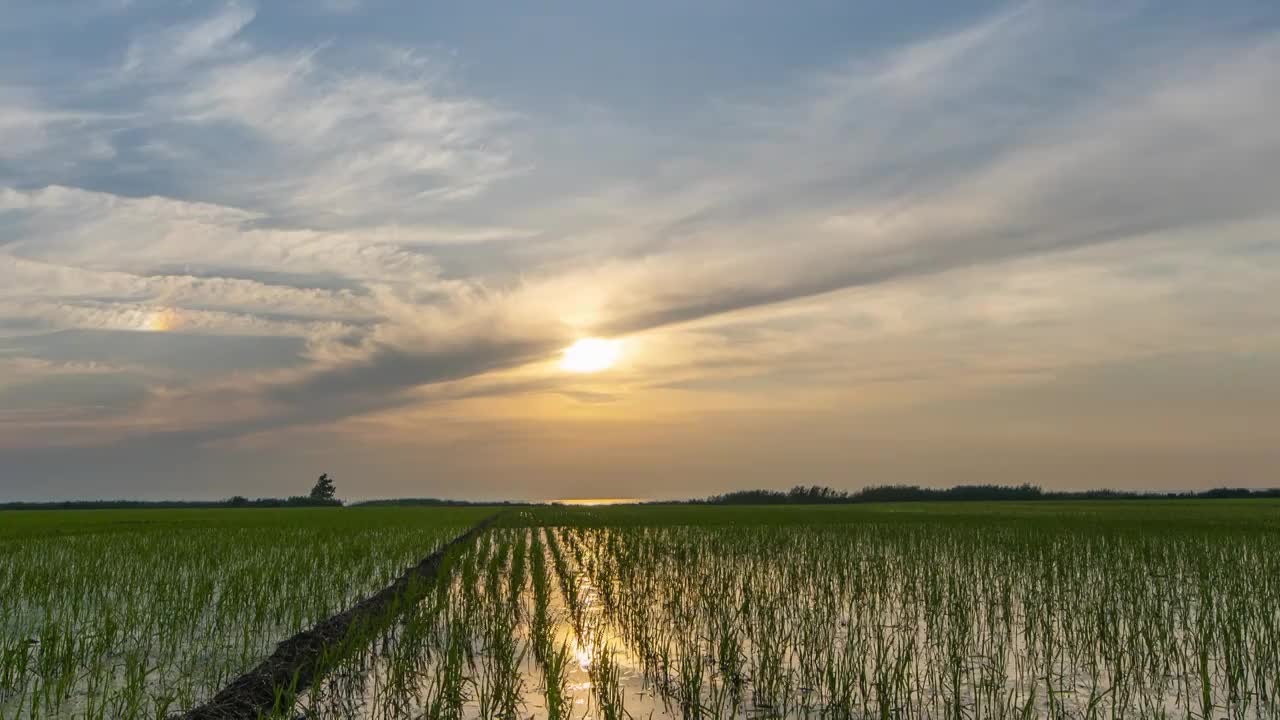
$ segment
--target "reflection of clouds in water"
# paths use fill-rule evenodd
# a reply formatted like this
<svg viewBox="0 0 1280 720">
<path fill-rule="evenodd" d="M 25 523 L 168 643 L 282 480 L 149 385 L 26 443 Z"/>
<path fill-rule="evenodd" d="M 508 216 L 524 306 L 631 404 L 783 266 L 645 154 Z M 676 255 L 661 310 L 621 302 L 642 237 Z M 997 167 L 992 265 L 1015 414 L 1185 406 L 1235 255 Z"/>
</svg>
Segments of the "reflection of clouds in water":
<svg viewBox="0 0 1280 720">
<path fill-rule="evenodd" d="M 977 534 L 952 528 L 927 531 L 899 524 L 897 531 L 871 526 L 821 529 L 663 529 L 640 535 L 612 529 L 573 533 L 550 531 L 564 551 L 558 561 L 547 555 L 546 638 L 565 650 L 564 697 L 574 720 L 596 720 L 609 712 L 600 698 L 611 697 L 633 718 L 679 718 L 689 692 L 711 717 L 848 717 L 841 702 L 874 701 L 881 689 L 855 688 L 856 677 L 874 677 L 891 667 L 914 674 L 919 685 L 901 697 L 923 717 L 939 717 L 958 692 L 933 671 L 959 661 L 974 684 L 959 688 L 959 703 L 991 702 L 990 693 L 1017 700 L 1039 714 L 1052 714 L 1048 701 L 1074 715 L 1089 702 L 1081 668 L 1063 655 L 1052 701 L 1036 689 L 1040 679 L 996 664 L 994 660 L 937 642 L 937 632 L 952 633 L 956 623 L 978 623 L 969 628 L 1020 667 L 1039 667 L 1042 649 L 1023 635 L 1031 612 L 1060 623 L 1060 612 L 1084 605 L 1023 608 L 1021 592 L 1049 598 L 1044 587 L 1058 587 L 1071 603 L 1105 601 L 1105 594 L 1086 589 L 1065 589 L 1033 570 L 1021 578 L 1010 569 L 1022 552 L 1013 531 L 986 529 Z M 533 659 L 535 594 L 528 582 L 519 591 L 520 620 L 514 626 L 516 644 L 527 660 L 521 668 L 522 718 L 547 718 L 543 666 Z M 483 683 L 490 668 L 480 627 L 495 610 L 486 588 L 478 588 L 482 609 L 457 621 L 481 620 L 464 628 L 476 643 L 477 662 L 465 671 L 469 682 Z M 738 633 L 722 646 L 701 630 L 708 627 L 706 613 L 742 605 L 750 585 L 753 614 L 746 618 L 732 611 L 722 620 L 736 625 Z M 1082 540 L 1081 557 L 1105 550 L 1116 561 L 1146 567 L 1150 552 Z M 1016 584 L 1007 599 L 1007 615 L 976 620 L 971 608 L 1003 608 L 989 572 L 1010 573 Z M 1157 695 L 1183 680 L 1171 675 L 1152 679 L 1147 701 L 1178 709 L 1179 694 Z M 370 680 L 359 703 L 377 706 L 386 691 Z M 495 532 L 494 547 L 519 541 L 522 530 Z M 821 676 L 825 667 L 846 679 L 833 689 Z M 945 600 L 956 602 L 957 612 L 924 613 Z M 693 559 L 673 551 L 676 546 L 708 549 Z M 480 717 L 474 698 L 463 705 L 463 718 Z M 645 545 L 634 554 L 613 555 L 617 547 Z M 725 570 L 747 584 L 725 585 Z M 1175 629 L 1169 642 L 1193 642 Z M 686 578 L 705 578 L 701 586 L 689 589 Z M 371 712 L 369 720 L 403 717 Z M 506 610 L 506 576 L 499 615 Z M 733 542 L 710 544 L 716 536 Z M 784 561 L 809 557 L 813 563 Z M 1237 717 L 1270 717 L 1246 712 Z M 638 562 L 626 571 L 619 564 Z"/>
</svg>

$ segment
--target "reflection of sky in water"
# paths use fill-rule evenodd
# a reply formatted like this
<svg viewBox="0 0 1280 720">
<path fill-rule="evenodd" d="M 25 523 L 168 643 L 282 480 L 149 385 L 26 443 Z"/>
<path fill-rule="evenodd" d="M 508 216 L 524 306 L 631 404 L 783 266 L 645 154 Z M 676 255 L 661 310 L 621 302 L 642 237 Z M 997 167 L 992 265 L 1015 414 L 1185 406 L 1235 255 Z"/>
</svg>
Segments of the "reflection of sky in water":
<svg viewBox="0 0 1280 720">
<path fill-rule="evenodd" d="M 672 657 L 666 681 L 645 674 L 656 670 L 654 655 L 646 662 L 626 640 L 633 635 L 623 625 L 639 621 L 627 615 L 612 619 L 586 569 L 599 565 L 597 555 L 610 531 L 596 531 L 574 554 L 567 549 L 576 540 L 566 534 L 558 536 L 573 578 L 568 582 L 577 600 L 578 617 L 574 618 L 549 552 L 546 564 L 550 581 L 548 616 L 552 629 L 552 646 L 566 648 L 569 654 L 565 674 L 566 696 L 570 698 L 573 720 L 599 720 L 603 717 L 598 696 L 602 689 L 594 676 L 604 652 L 616 663 L 618 683 L 627 713 L 633 718 L 681 718 L 678 658 Z M 782 707 L 769 707 L 751 683 L 760 649 L 744 634 L 738 647 L 745 675 L 740 686 L 727 685 L 714 659 L 719 651 L 700 633 L 668 640 L 694 639 L 695 663 L 702 667 L 702 688 L 699 696 L 710 717 L 808 717 L 830 712 L 822 705 L 826 690 L 821 687 L 802 687 L 802 671 L 818 658 L 801 656 L 790 639 L 784 640 L 780 661 L 786 687 Z M 837 649 L 850 645 L 854 632 L 874 634 L 875 627 L 890 629 L 887 636 L 895 644 L 912 645 L 921 652 L 937 652 L 941 641 L 930 636 L 919 605 L 897 595 L 897 589 L 883 589 L 856 613 L 838 612 L 832 618 L 828 636 Z M 517 626 L 517 641 L 524 649 L 521 718 L 548 718 L 543 691 L 543 671 L 532 651 L 533 592 L 531 579 L 520 599 L 521 621 Z M 1089 687 L 1081 670 L 1059 663 L 1055 670 L 1055 710 L 1073 716 L 1086 705 Z M 378 667 L 363 684 L 364 699 L 356 702 L 364 714 L 331 716 L 386 720 L 393 716 L 377 714 L 378 674 L 387 670 Z M 912 689 L 913 704 L 935 708 L 944 707 L 952 696 L 944 684 L 925 683 Z M 672 628 L 660 591 L 651 597 L 630 599 L 651 603 L 656 612 L 649 619 Z M 781 568 L 766 561 L 761 571 L 778 573 L 769 592 L 796 592 L 785 584 Z M 1005 648 L 1012 660 L 1028 653 L 1020 629 Z M 1020 697 L 1027 689 L 1012 672 L 1003 676 L 1003 689 Z M 842 672 L 866 671 L 873 659 L 863 655 L 844 656 L 851 663 Z M 1172 694 L 1162 702 L 1168 718 L 1189 717 Z M 1053 711 L 1041 686 L 1033 702 L 1038 717 Z M 464 718 L 479 718 L 480 710 L 474 698 L 463 707 Z M 962 689 L 961 703 L 972 710 L 975 699 Z M 731 594 L 722 599 L 731 606 L 742 603 L 742 595 Z M 1233 717 L 1258 718 L 1258 714 L 1245 707 Z M 973 667 L 992 662 L 992 658 L 970 657 Z M 478 659 L 472 674 L 483 670 L 484 662 Z M 575 558 L 581 558 L 584 568 L 574 568 Z M 1104 672 L 1100 679 L 1104 688 L 1110 682 Z M 785 635 L 792 630 L 781 626 L 777 632 Z M 693 620 L 692 627 L 702 627 L 702 620 Z M 1020 614 L 1014 624 L 1026 620 Z M 665 687 L 666 697 L 657 688 Z"/>
</svg>

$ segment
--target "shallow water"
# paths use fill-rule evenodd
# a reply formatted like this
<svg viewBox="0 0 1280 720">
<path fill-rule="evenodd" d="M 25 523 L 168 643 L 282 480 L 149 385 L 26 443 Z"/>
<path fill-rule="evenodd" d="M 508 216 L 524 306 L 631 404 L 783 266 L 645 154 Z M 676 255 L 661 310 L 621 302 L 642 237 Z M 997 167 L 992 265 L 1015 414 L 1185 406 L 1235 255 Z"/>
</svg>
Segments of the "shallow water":
<svg viewBox="0 0 1280 720">
<path fill-rule="evenodd" d="M 551 546 L 542 550 L 550 579 L 546 607 L 551 643 L 569 653 L 563 685 L 571 701 L 566 717 L 580 719 L 717 717 L 756 718 L 1140 717 L 1197 718 L 1209 706 L 1214 717 L 1275 718 L 1275 689 L 1266 687 L 1266 666 L 1244 667 L 1273 659 L 1229 657 L 1219 642 L 1202 659 L 1185 656 L 1197 639 L 1187 635 L 1187 618 L 1208 618 L 1205 599 L 1176 595 L 1189 579 L 1173 554 L 1170 571 L 1115 587 L 1126 599 L 1110 597 L 1106 588 L 1075 587 L 1004 562 L 1017 556 L 967 562 L 973 547 L 936 544 L 933 556 L 915 554 L 910 545 L 860 548 L 836 534 L 797 539 L 794 547 L 761 556 L 747 535 L 741 554 L 702 531 L 683 529 L 668 538 L 657 532 L 547 531 L 561 549 L 559 571 Z M 455 573 L 451 589 L 305 698 L 306 717 L 381 719 L 407 717 L 555 717 L 546 702 L 546 665 L 535 657 L 537 601 L 526 567 L 513 587 L 514 549 L 522 531 L 500 531 L 478 553 L 477 565 L 498 563 L 498 572 Z M 1142 677 L 1113 676 L 1110 667 L 1131 671 L 1151 658 L 1108 657 L 1127 639 L 1156 628 L 1165 633 L 1151 642 L 1170 651 L 1160 667 L 1145 667 Z M 445 644 L 461 635 L 473 656 L 458 665 L 456 703 L 441 703 Z M 501 622 L 509 622 L 513 664 L 502 665 L 492 643 Z M 1239 605 L 1264 625 L 1276 622 L 1275 606 Z M 1124 615 L 1127 601 L 1149 594 L 1166 600 Z M 794 568 L 806 552 L 827 552 L 813 571 Z M 503 686 L 516 689 L 505 709 L 491 700 Z M 1036 596 L 1051 588 L 1079 594 L 1069 600 Z M 627 554 L 648 542 L 655 554 Z M 1047 551 L 1078 553 L 1088 548 L 1068 546 Z M 701 548 L 686 557 L 677 548 L 692 544 Z M 1085 570 L 1100 557 L 1077 559 Z M 1227 596 L 1224 607 L 1249 600 Z M 1241 632 L 1228 621 L 1221 632 Z"/>
</svg>

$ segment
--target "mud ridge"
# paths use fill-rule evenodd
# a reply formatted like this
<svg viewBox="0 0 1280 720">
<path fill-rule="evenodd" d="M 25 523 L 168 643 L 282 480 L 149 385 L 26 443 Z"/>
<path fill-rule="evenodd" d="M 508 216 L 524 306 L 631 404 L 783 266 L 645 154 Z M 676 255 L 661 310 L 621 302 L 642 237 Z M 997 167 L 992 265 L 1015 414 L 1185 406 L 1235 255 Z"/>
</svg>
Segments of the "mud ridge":
<svg viewBox="0 0 1280 720">
<path fill-rule="evenodd" d="M 295 697 L 308 688 L 324 670 L 324 661 L 328 654 L 340 649 L 352 628 L 386 626 L 401 609 L 422 595 L 436 577 L 447 554 L 452 548 L 470 541 L 497 519 L 499 513 L 482 520 L 409 569 L 390 585 L 345 610 L 279 643 L 274 652 L 257 666 L 233 680 L 208 701 L 184 713 L 170 716 L 169 720 L 254 720 L 271 714 L 283 688 Z"/>
</svg>

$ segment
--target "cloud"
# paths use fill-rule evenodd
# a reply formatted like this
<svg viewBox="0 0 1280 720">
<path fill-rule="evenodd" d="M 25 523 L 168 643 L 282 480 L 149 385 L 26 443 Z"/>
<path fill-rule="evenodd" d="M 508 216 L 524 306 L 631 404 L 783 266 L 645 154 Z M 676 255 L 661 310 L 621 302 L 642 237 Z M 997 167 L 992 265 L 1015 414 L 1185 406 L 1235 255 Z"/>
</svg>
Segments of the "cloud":
<svg viewBox="0 0 1280 720">
<path fill-rule="evenodd" d="M 247 44 L 235 40 L 256 17 L 256 7 L 239 2 L 224 3 L 214 14 L 188 22 L 162 28 L 135 39 L 130 43 L 121 70 L 127 74 L 142 72 L 169 75 L 180 73 L 193 63 L 224 55 L 244 53 L 248 50 Z"/>
<path fill-rule="evenodd" d="M 116 152 L 106 128 L 118 118 L 113 114 L 76 108 L 58 108 L 50 106 L 34 93 L 25 88 L 0 85 L 0 178 L 11 164 L 20 174 L 37 173 L 51 166 L 74 162 L 99 162 L 113 159 Z"/>
<path fill-rule="evenodd" d="M 763 187 L 740 187 L 722 203 L 713 202 L 667 226 L 677 228 L 681 242 L 664 241 L 645 252 L 603 309 L 609 332 L 628 332 L 850 288 L 1100 244 L 1125 242 L 1157 233 L 1253 218 L 1275 219 L 1269 181 L 1280 157 L 1280 130 L 1269 120 L 1280 108 L 1280 95 L 1271 79 L 1280 69 L 1280 45 L 1273 36 L 1235 48 L 1202 49 L 1154 78 L 1146 71 L 1114 82 L 1106 95 L 1020 136 L 1017 144 L 978 154 L 961 169 L 943 169 L 944 179 L 923 177 L 937 168 L 927 162 L 909 169 L 911 179 L 920 174 L 922 186 L 885 190 L 874 183 L 869 192 L 855 181 L 843 182 L 843 193 L 809 208 L 792 202 L 758 217 L 744 200 L 767 194 L 788 197 L 796 185 L 813 202 L 812 188 L 828 182 L 820 175 L 787 177 L 808 159 L 802 150 L 798 163 L 772 165 L 794 148 L 762 139 L 753 154 L 766 160 L 760 167 L 733 168 L 740 178 L 765 178 Z M 828 128 L 833 98 L 823 95 L 809 102 L 823 112 L 794 114 L 824 118 L 798 132 L 819 147 L 858 147 L 881 140 L 874 134 L 866 139 L 838 122 Z M 901 108 L 877 109 L 874 104 L 846 112 L 897 113 Z M 971 68 L 960 62 L 946 66 L 960 80 Z M 857 173 L 857 162 L 833 167 L 841 174 Z M 753 220 L 749 231 L 734 219 L 745 213 Z M 882 73 L 872 73 L 866 81 L 874 87 Z"/>
<path fill-rule="evenodd" d="M 856 387 L 869 407 L 903 384 L 954 393 L 991 382 L 1039 382 L 1061 368 L 1232 343 L 1275 319 L 1257 304 L 1275 278 L 1275 167 L 1279 167 L 1280 37 L 1273 32 L 1132 40 L 1126 13 L 1028 3 L 874 56 L 861 52 L 794 77 L 785 87 L 750 88 L 710 99 L 672 126 L 638 127 L 641 120 L 599 111 L 571 119 L 465 90 L 459 69 L 431 51 L 308 40 L 271 43 L 252 6 L 229 2 L 207 16 L 133 34 L 110 92 L 131 98 L 130 112 L 88 110 L 95 88 L 45 93 L 27 86 L 0 113 L 0 137 L 24 140 L 21 163 L 0 166 L 0 352 L 21 353 L 27 385 L 108 353 L 145 387 L 88 419 L 68 415 L 77 442 L 203 443 L 431 408 L 547 395 L 603 413 L 653 409 L 634 397 L 652 391 L 693 412 L 767 404 L 825 409 L 836 388 Z M 563 345 L 584 334 L 637 334 L 637 358 L 604 389 L 541 369 Z M 110 154 L 71 149 L 103 139 Z M 0 419 L 6 431 L 32 418 Z"/>
<path fill-rule="evenodd" d="M 431 285 L 437 272 L 430 257 L 409 251 L 392 242 L 380 242 L 377 234 L 260 228 L 256 223 L 263 215 L 222 205 L 190 202 L 160 197 L 129 198 L 62 187 L 51 187 L 32 192 L 0 191 L 0 211 L 6 211 L 19 236 L 8 244 L 13 255 L 33 260 L 58 259 L 82 268 L 145 272 L 156 266 L 216 265 L 269 272 L 285 268 L 294 273 L 339 272 L 354 280 L 393 279 L 421 286 Z M 408 228 L 400 234 L 413 236 Z"/>
<path fill-rule="evenodd" d="M 223 126 L 249 133 L 252 142 L 268 153 L 261 163 L 237 161 L 234 167 L 220 168 L 248 182 L 250 192 L 235 199 L 266 207 L 285 218 L 305 217 L 309 225 L 367 220 L 391 213 L 403 218 L 428 215 L 434 207 L 475 196 L 489 185 L 516 172 L 497 132 L 508 117 L 484 101 L 449 94 L 436 63 L 408 51 L 371 52 L 362 70 L 342 70 L 335 51 L 322 48 L 291 54 L 263 54 L 238 62 L 221 64 L 195 79 L 178 95 L 155 98 L 156 109 L 189 126 Z"/>
</svg>

